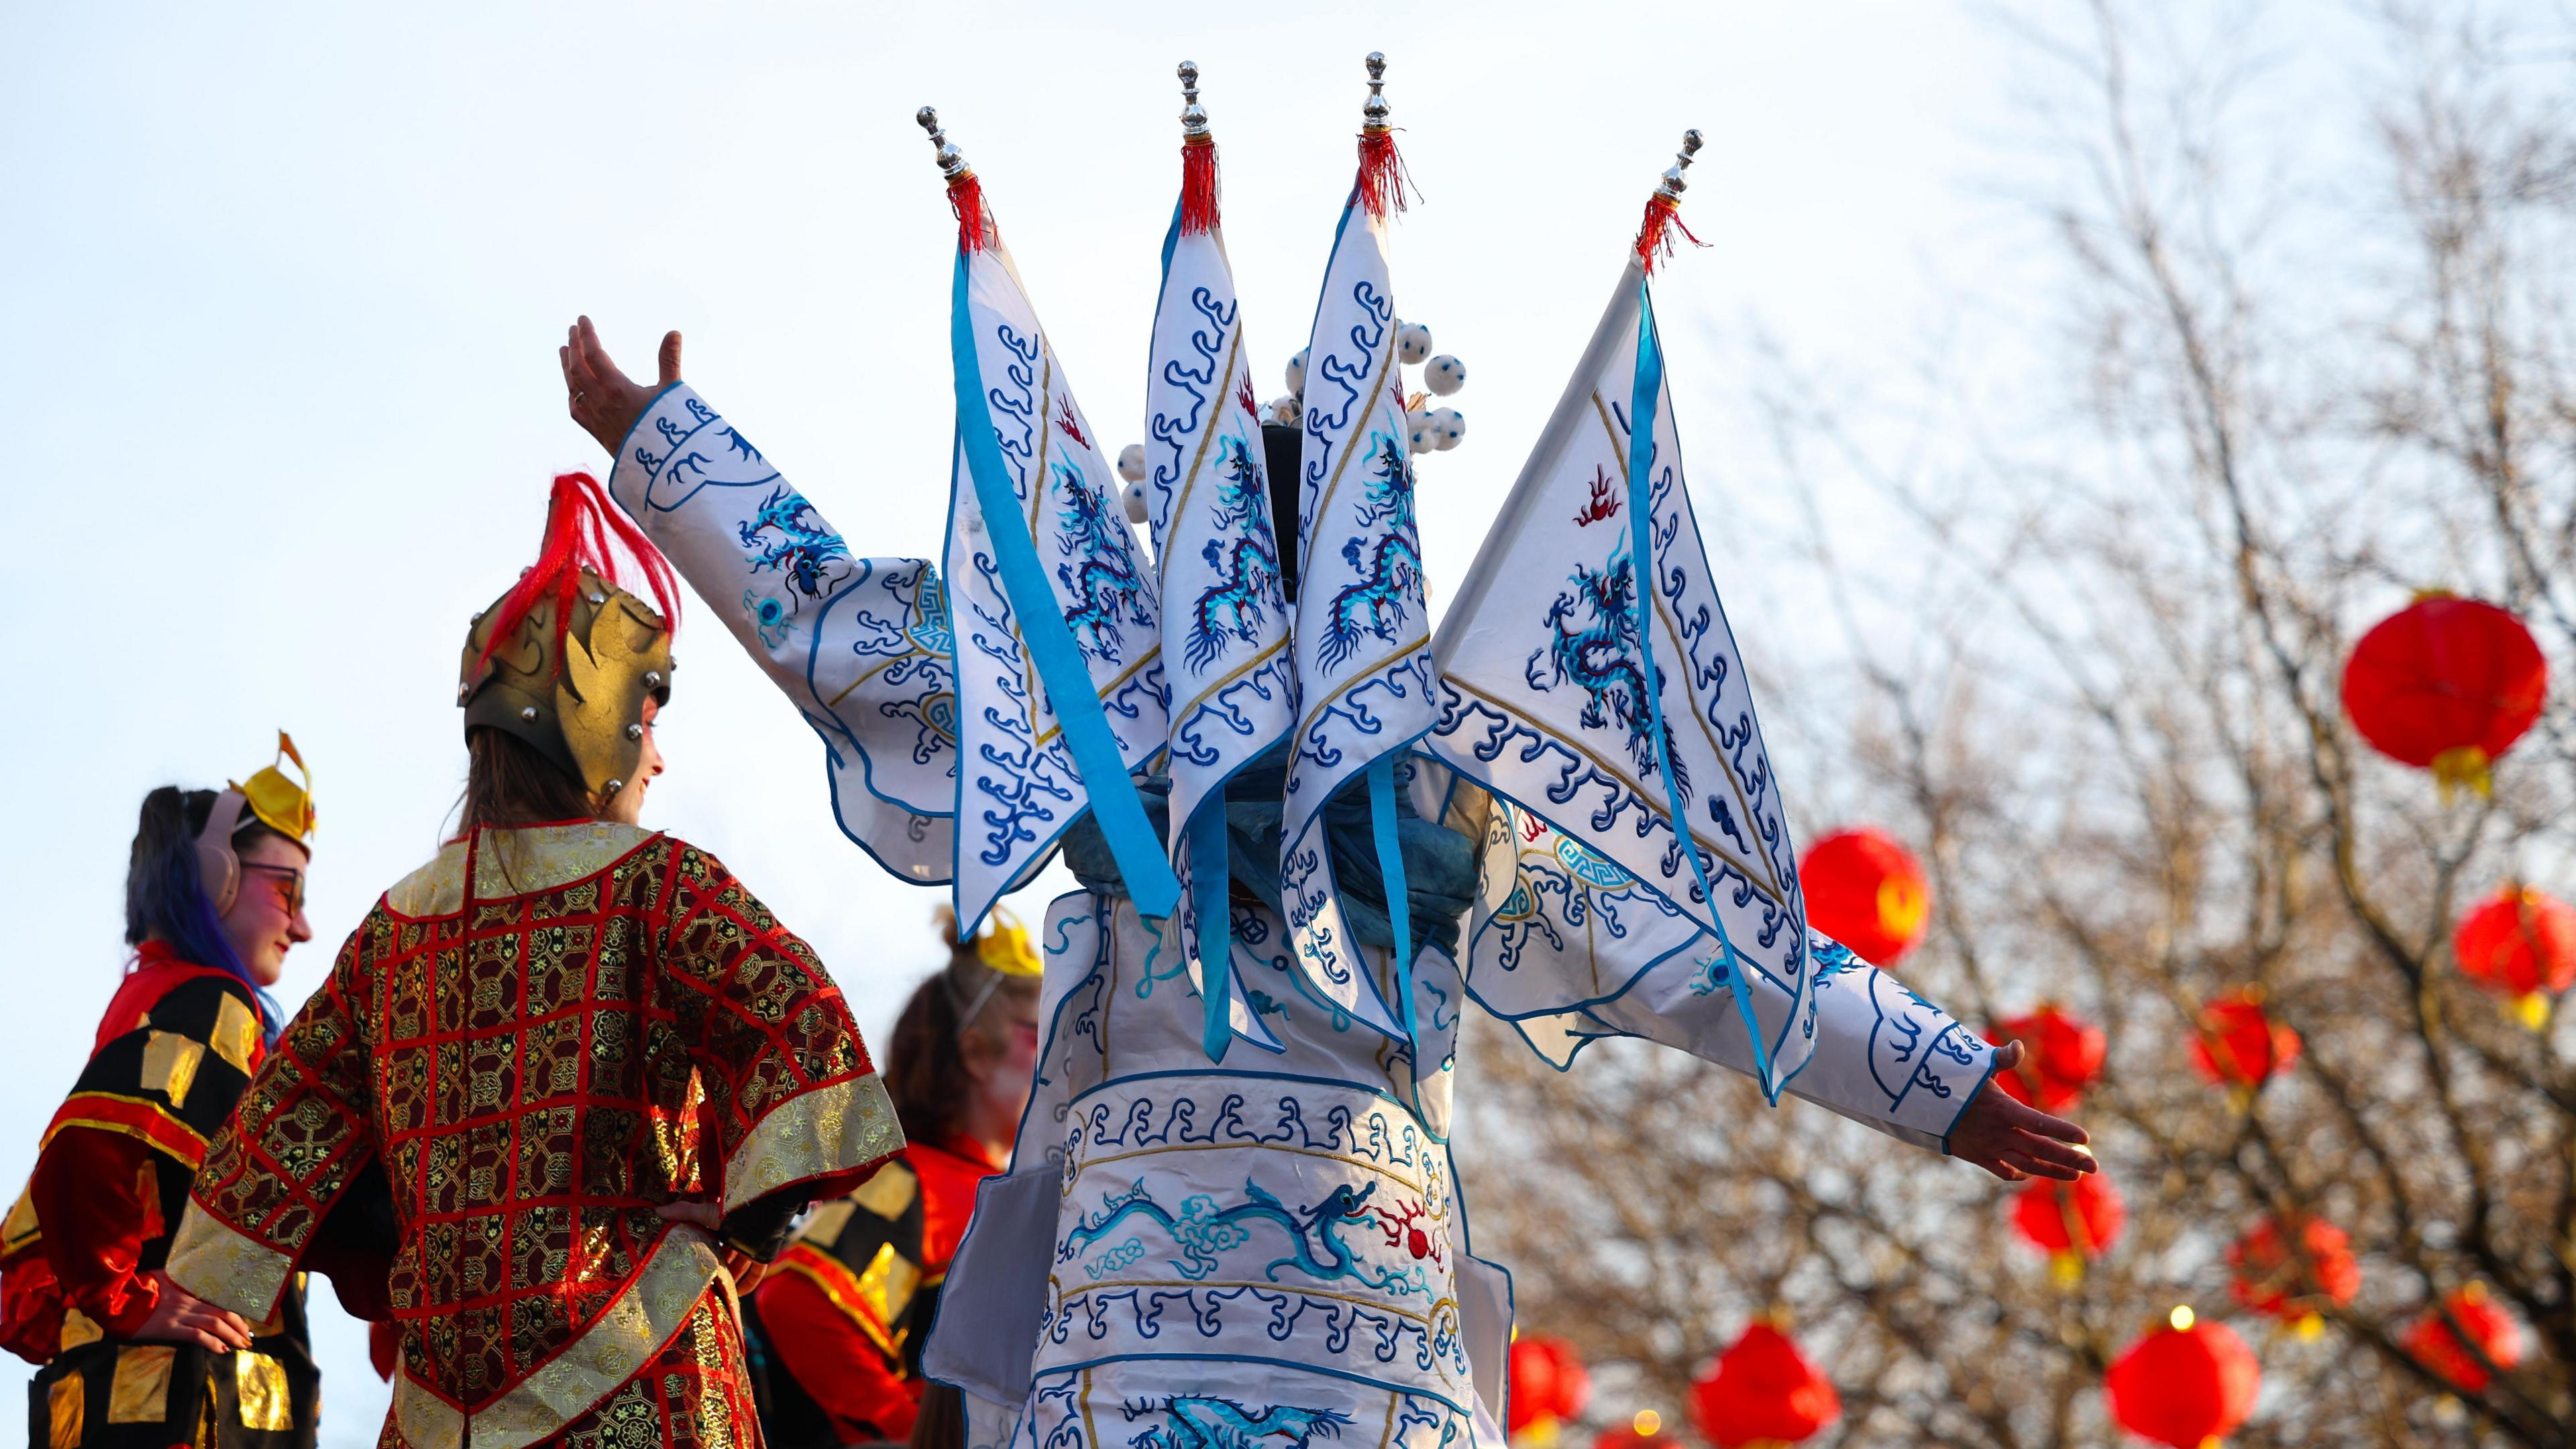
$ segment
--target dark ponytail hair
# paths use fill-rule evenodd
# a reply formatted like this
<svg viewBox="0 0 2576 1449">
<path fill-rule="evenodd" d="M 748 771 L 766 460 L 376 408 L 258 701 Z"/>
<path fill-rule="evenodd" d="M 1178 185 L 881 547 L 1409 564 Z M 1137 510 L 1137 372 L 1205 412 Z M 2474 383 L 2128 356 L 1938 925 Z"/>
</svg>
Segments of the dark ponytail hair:
<svg viewBox="0 0 2576 1449">
<path fill-rule="evenodd" d="M 191 963 L 224 971 L 242 981 L 258 1004 L 265 1032 L 273 1042 L 281 1022 L 281 1011 L 238 956 L 204 887 L 194 842 L 209 820 L 218 793 L 210 790 L 186 791 L 167 784 L 146 794 L 130 854 L 126 896 L 126 943 L 137 947 L 156 935 Z M 229 843 L 238 855 L 266 836 L 286 838 L 245 812 Z"/>
<path fill-rule="evenodd" d="M 467 784 L 461 800 L 460 837 L 470 837 L 478 828 L 527 826 L 597 818 L 600 806 L 583 784 L 533 746 L 499 728 L 479 727 L 467 730 L 469 764 Z"/>
</svg>

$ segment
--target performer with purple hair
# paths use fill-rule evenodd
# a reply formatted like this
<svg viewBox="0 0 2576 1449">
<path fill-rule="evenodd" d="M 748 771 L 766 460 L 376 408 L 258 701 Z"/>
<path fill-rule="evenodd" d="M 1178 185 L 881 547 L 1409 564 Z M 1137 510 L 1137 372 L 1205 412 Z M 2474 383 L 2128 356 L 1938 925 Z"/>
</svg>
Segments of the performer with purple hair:
<svg viewBox="0 0 2576 1449">
<path fill-rule="evenodd" d="M 93 1054 L 47 1131 L 29 1182 L 0 1229 L 0 1343 L 42 1368 L 32 1381 L 28 1443 L 56 1449 L 164 1449 L 175 1442 L 274 1449 L 313 1444 L 319 1379 L 308 1347 L 302 1292 L 289 1291 L 267 1323 L 253 1324 L 178 1288 L 163 1269 L 193 1174 L 273 1042 L 281 1017 L 267 990 L 279 981 L 286 953 L 312 936 L 302 908 L 314 814 L 309 788 L 272 765 L 221 792 L 162 786 L 145 797 L 128 867 L 126 940 L 136 953 L 98 1028 Z M 279 758 L 304 768 L 291 740 L 280 733 Z"/>
</svg>

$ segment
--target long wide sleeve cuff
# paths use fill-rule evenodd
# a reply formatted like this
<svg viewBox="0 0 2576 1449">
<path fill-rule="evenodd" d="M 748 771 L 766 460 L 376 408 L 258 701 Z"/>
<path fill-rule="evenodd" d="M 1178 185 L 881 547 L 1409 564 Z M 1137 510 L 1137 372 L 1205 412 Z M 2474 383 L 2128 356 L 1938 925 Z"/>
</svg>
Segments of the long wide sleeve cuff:
<svg viewBox="0 0 2576 1449">
<path fill-rule="evenodd" d="M 926 559 L 860 557 L 822 514 L 767 458 L 686 384 L 674 384 L 656 397 L 619 447 L 609 490 L 825 742 L 836 814 L 844 831 L 902 880 L 944 884 L 952 871 L 957 719 L 946 589 Z"/>
</svg>

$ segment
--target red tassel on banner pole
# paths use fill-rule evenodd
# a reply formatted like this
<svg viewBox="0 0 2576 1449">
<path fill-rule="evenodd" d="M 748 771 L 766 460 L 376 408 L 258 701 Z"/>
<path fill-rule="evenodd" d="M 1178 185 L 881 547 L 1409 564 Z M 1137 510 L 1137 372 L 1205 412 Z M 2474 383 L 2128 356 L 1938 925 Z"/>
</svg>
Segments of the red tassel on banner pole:
<svg viewBox="0 0 2576 1449">
<path fill-rule="evenodd" d="M 1659 260 L 1671 257 L 1676 249 L 1675 232 L 1695 246 L 1705 247 L 1707 243 L 1700 241 L 1679 218 L 1676 203 L 1659 194 L 1648 201 L 1641 229 L 1635 241 L 1635 251 L 1646 271 L 1652 274 Z"/>
<path fill-rule="evenodd" d="M 1676 247 L 1675 232 L 1695 246 L 1705 246 L 1678 217 L 1678 203 L 1686 185 L 1683 174 L 1704 142 L 1695 128 L 1686 132 L 1674 166 L 1665 171 L 1660 185 L 1648 203 L 1633 249 L 1644 269 L 1651 274 L 1660 260 L 1671 257 Z"/>
<path fill-rule="evenodd" d="M 1182 151 L 1184 167 L 1180 217 L 1183 235 L 1208 234 L 1220 225 L 1217 149 L 1211 136 L 1199 135 L 1186 138 Z"/>
<path fill-rule="evenodd" d="M 979 181 L 971 170 L 962 173 L 948 184 L 948 199 L 959 224 L 958 245 L 961 253 L 987 249 L 991 244 L 992 235 Z"/>
<path fill-rule="evenodd" d="M 1358 182 L 1363 204 L 1374 219 L 1385 220 L 1391 211 L 1404 212 L 1408 200 L 1402 163 L 1391 129 L 1373 128 L 1361 133 L 1359 148 L 1360 164 Z"/>
</svg>

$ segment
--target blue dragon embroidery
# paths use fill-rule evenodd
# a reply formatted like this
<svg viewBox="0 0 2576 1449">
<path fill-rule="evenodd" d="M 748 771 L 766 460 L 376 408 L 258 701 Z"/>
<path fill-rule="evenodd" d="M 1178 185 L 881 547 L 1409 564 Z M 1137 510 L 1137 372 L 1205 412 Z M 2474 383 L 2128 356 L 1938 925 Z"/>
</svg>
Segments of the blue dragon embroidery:
<svg viewBox="0 0 2576 1449">
<path fill-rule="evenodd" d="M 799 492 L 783 485 L 773 490 L 752 517 L 739 525 L 739 542 L 752 552 L 749 561 L 751 573 L 779 571 L 799 594 L 815 599 L 847 572 L 848 551 L 844 540 L 822 523 L 811 504 Z M 775 531 L 775 541 L 762 536 Z"/>
<path fill-rule="evenodd" d="M 1057 578 L 1076 602 L 1064 616 L 1083 654 L 1104 662 L 1119 663 L 1123 646 L 1121 620 L 1145 627 L 1153 623 L 1122 521 L 1112 519 L 1104 495 L 1087 486 L 1079 469 L 1058 461 L 1051 466 L 1063 498 L 1057 549 L 1066 561 L 1057 566 Z"/>
<path fill-rule="evenodd" d="M 1188 1197 L 1177 1216 L 1154 1200 L 1150 1190 L 1140 1180 L 1129 1191 L 1109 1197 L 1096 1214 L 1082 1218 L 1063 1237 L 1056 1254 L 1058 1263 L 1069 1263 L 1132 1217 L 1144 1217 L 1166 1233 L 1183 1257 L 1170 1263 L 1180 1275 L 1195 1282 L 1216 1270 L 1222 1253 L 1244 1246 L 1251 1238 L 1250 1223 L 1269 1223 L 1287 1232 L 1290 1252 L 1266 1265 L 1264 1277 L 1275 1283 L 1286 1268 L 1320 1281 L 1352 1280 L 1397 1296 L 1429 1293 L 1428 1278 L 1419 1266 L 1408 1269 L 1364 1264 L 1338 1234 L 1346 1225 L 1373 1221 L 1367 1204 L 1378 1184 L 1358 1188 L 1338 1184 L 1312 1209 L 1294 1210 L 1255 1183 L 1246 1182 L 1247 1202 L 1221 1209 L 1210 1194 Z M 1126 1242 L 1112 1249 L 1125 1257 Z"/>
<path fill-rule="evenodd" d="M 1659 771 L 1643 665 L 1639 662 L 1634 573 L 1623 556 L 1614 555 L 1601 571 L 1576 563 L 1571 589 L 1556 596 L 1547 616 L 1553 640 L 1530 655 L 1524 677 L 1532 688 L 1544 691 L 1569 681 L 1584 691 L 1588 700 L 1577 719 L 1586 729 L 1623 728 L 1630 757 L 1643 777 L 1653 778 Z M 1676 785 L 1686 794 L 1691 788 L 1668 721 L 1664 741 Z M 1550 667 L 1542 678 L 1542 662 Z"/>
<path fill-rule="evenodd" d="M 1160 1399 L 1120 1405 L 1129 1422 L 1160 1413 L 1164 1419 L 1129 1440 L 1131 1449 L 1308 1449 L 1315 1438 L 1336 1438 L 1353 1420 L 1341 1411 L 1277 1406 L 1256 1410 L 1237 1401 L 1213 1396 L 1177 1395 Z"/>
<path fill-rule="evenodd" d="M 1266 620 L 1265 604 L 1276 606 L 1280 598 L 1280 569 L 1264 477 L 1241 437 L 1228 435 L 1218 440 L 1216 527 L 1221 531 L 1206 542 L 1201 558 L 1218 577 L 1196 600 L 1184 659 L 1190 669 L 1203 671 L 1225 651 L 1231 639 L 1251 643 Z"/>
<path fill-rule="evenodd" d="M 824 524 L 808 501 L 799 492 L 783 484 L 774 488 L 750 518 L 738 524 L 738 541 L 748 552 L 749 573 L 777 572 L 786 579 L 790 591 L 778 598 L 747 587 L 742 602 L 765 646 L 776 648 L 790 635 L 800 596 L 818 600 L 839 586 L 852 569 L 845 541 Z"/>
<path fill-rule="evenodd" d="M 1366 500 L 1353 521 L 1363 530 L 1386 524 L 1373 538 L 1367 532 L 1347 539 L 1341 556 L 1358 577 L 1335 593 L 1317 656 L 1326 669 L 1337 669 L 1357 651 L 1364 634 L 1392 643 L 1408 620 L 1407 605 L 1419 596 L 1422 573 L 1415 519 L 1412 482 L 1402 442 L 1382 431 L 1371 433 Z"/>
</svg>

